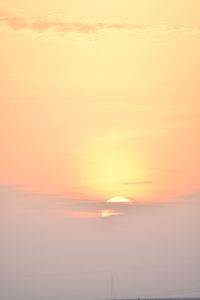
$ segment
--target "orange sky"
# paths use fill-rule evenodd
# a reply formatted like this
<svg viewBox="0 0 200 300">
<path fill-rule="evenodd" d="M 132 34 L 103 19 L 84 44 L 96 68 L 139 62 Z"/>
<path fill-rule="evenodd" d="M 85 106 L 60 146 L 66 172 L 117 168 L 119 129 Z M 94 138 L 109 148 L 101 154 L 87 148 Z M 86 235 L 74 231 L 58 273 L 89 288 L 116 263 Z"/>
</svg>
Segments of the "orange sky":
<svg viewBox="0 0 200 300">
<path fill-rule="evenodd" d="M 18 186 L 23 189 L 50 194 L 59 194 L 70 198 L 102 200 L 119 195 L 140 201 L 160 201 L 173 200 L 179 196 L 192 193 L 200 188 L 200 163 L 199 159 L 200 147 L 200 91 L 199 87 L 200 69 L 200 20 L 199 16 L 200 2 L 193 0 L 170 0 L 166 1 L 154 0 L 96 1 L 92 0 L 58 1 L 28 1 L 9 0 L 1 6 L 0 17 L 0 30 L 1 48 L 0 63 L 1 67 L 0 78 L 0 185 Z"/>
</svg>

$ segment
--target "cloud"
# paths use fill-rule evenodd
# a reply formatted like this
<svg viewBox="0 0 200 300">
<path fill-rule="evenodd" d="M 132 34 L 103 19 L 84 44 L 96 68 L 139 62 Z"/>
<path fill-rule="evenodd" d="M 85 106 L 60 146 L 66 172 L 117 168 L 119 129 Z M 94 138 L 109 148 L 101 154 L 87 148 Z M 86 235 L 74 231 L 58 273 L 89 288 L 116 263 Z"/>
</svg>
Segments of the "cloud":
<svg viewBox="0 0 200 300">
<path fill-rule="evenodd" d="M 146 185 L 151 184 L 154 182 L 152 181 L 131 181 L 129 182 L 123 182 L 122 185 Z"/>
<path fill-rule="evenodd" d="M 64 20 L 58 19 L 43 18 L 43 19 L 39 18 L 27 17 L 20 15 L 10 13 L 6 11 L 0 13 L 0 25 L 6 25 L 10 27 L 14 30 L 18 30 L 27 29 L 40 33 L 45 31 L 50 30 L 60 33 L 68 33 L 72 32 L 88 34 L 97 32 L 101 30 L 142 30 L 145 28 L 139 25 L 133 24 L 107 23 L 99 22 L 95 23 L 83 22 L 72 22 Z"/>
<path fill-rule="evenodd" d="M 132 202 L 132 205 L 127 205 L 127 203 L 110 203 L 102 201 L 83 199 L 72 199 L 51 195 L 37 194 L 25 192 L 18 187 L 12 186 L 0 186 L 0 219 L 5 219 L 9 216 L 15 219 L 19 217 L 26 219 L 35 219 L 42 220 L 40 219 L 63 220 L 78 219 L 83 220 L 102 219 L 106 219 L 109 217 L 121 217 L 133 214 L 137 210 L 142 207 L 145 207 L 159 205 L 165 205 L 170 202 L 148 202 L 142 203 L 139 199 L 129 198 Z M 181 195 L 175 199 L 171 199 L 173 203 L 199 203 L 200 197 L 200 192 L 197 190 L 189 194 Z M 139 181 L 137 182 L 128 182 L 123 184 L 151 184 L 151 181 Z"/>
<path fill-rule="evenodd" d="M 72 199 L 56 195 L 42 194 L 24 191 L 22 188 L 10 185 L 11 186 L 0 185 L 0 218 L 4 216 L 11 215 L 14 217 L 19 216 L 29 217 L 36 218 L 42 218 L 49 217 L 55 219 L 98 219 L 116 216 L 118 216 L 124 212 L 125 207 L 121 205 L 116 206 L 103 201 L 100 201 L 92 199 Z"/>
<path fill-rule="evenodd" d="M 199 202 L 200 200 L 200 189 L 197 190 L 192 192 L 184 195 L 182 195 L 176 198 L 176 200 L 184 202 L 184 201 L 189 202 L 187 201 L 193 202 L 197 202 L 195 201 Z"/>
<path fill-rule="evenodd" d="M 152 171 L 165 172 L 180 172 L 183 170 L 172 168 L 167 168 L 157 167 L 153 167 L 148 169 Z"/>
<path fill-rule="evenodd" d="M 138 24 L 130 23 L 125 23 L 89 22 L 82 22 L 70 21 L 62 18 L 42 17 L 33 17 L 27 16 L 20 14 L 14 13 L 10 11 L 0 11 L 0 26 L 6 26 L 10 27 L 13 31 L 26 30 L 30 30 L 33 32 L 40 34 L 50 31 L 59 34 L 67 34 L 72 33 L 88 35 L 101 34 L 101 32 L 105 38 L 106 34 L 117 32 L 115 33 L 124 32 L 130 33 L 129 39 L 133 37 L 133 33 L 135 33 L 137 38 L 139 37 L 147 39 L 153 39 L 158 36 L 175 35 L 196 35 L 200 33 L 200 27 L 194 24 L 179 24 L 175 26 L 163 24 L 157 25 Z"/>
</svg>

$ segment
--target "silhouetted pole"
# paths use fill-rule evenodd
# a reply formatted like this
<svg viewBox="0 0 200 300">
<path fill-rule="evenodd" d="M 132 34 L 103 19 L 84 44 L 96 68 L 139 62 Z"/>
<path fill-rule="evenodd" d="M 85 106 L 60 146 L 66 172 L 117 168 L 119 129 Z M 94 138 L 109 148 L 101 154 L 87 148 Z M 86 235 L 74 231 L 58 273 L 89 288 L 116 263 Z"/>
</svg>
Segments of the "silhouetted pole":
<svg viewBox="0 0 200 300">
<path fill-rule="evenodd" d="M 110 299 L 113 300 L 115 299 L 115 295 L 114 286 L 114 276 L 112 276 L 111 279 L 111 290 Z"/>
</svg>

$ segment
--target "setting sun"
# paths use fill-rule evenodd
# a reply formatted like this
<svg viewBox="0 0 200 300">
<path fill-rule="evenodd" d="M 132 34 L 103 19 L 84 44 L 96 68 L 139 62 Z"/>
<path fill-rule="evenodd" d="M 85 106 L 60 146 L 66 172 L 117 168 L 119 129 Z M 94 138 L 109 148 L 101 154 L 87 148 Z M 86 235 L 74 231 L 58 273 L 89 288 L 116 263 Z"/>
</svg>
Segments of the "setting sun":
<svg viewBox="0 0 200 300">
<path fill-rule="evenodd" d="M 109 203 L 130 203 L 132 202 L 128 199 L 124 197 L 118 196 L 116 197 L 110 198 L 110 199 L 106 201 Z"/>
</svg>

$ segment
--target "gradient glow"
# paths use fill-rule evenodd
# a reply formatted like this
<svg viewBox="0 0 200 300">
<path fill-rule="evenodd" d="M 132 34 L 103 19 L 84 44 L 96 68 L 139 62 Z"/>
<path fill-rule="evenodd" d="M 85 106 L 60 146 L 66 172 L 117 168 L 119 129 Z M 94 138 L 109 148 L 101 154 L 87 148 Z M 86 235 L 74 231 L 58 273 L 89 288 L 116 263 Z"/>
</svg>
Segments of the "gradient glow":
<svg viewBox="0 0 200 300">
<path fill-rule="evenodd" d="M 19 186 L 26 191 L 60 195 L 72 199 L 83 199 L 87 198 L 103 202 L 115 195 L 125 195 L 141 203 L 170 201 L 184 194 L 195 192 L 200 186 L 199 160 L 200 144 L 199 134 L 200 130 L 199 73 L 200 34 L 199 1 L 175 0 L 164 1 L 152 0 L 102 1 L 98 3 L 92 0 L 52 1 L 51 8 L 48 1 L 26 1 L 8 0 L 2 6 L 0 12 L 1 63 L 0 112 L 0 138 L 1 142 L 0 169 L 0 185 Z"/>
</svg>

